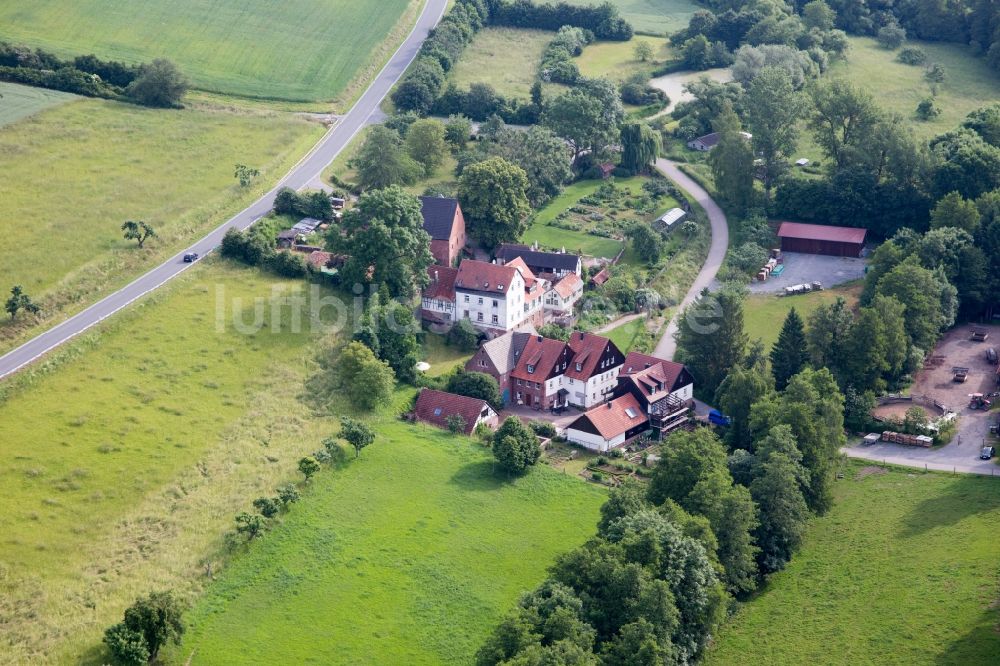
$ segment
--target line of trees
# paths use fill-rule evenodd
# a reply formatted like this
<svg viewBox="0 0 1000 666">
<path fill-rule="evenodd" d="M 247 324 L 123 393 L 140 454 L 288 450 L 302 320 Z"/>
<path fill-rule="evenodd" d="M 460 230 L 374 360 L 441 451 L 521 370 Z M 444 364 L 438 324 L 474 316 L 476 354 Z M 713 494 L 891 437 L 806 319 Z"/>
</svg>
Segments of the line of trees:
<svg viewBox="0 0 1000 666">
<path fill-rule="evenodd" d="M 147 106 L 174 108 L 180 106 L 180 102 L 190 83 L 173 63 L 165 59 L 156 59 L 146 64 L 132 65 L 117 61 L 103 60 L 91 55 L 78 56 L 72 60 L 64 60 L 44 50 L 0 42 L 0 80 L 30 85 L 88 96 L 128 101 Z"/>
</svg>

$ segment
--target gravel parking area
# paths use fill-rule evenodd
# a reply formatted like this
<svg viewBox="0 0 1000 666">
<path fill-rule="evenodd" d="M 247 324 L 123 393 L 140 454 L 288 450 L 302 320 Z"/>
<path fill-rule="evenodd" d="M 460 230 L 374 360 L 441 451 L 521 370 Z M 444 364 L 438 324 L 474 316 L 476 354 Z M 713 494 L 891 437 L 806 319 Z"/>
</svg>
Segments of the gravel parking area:
<svg viewBox="0 0 1000 666">
<path fill-rule="evenodd" d="M 765 282 L 751 281 L 749 288 L 750 293 L 768 293 L 783 292 L 785 287 L 809 282 L 820 281 L 825 288 L 863 278 L 867 261 L 862 258 L 849 258 L 797 253 L 783 253 L 785 269 L 781 276 L 768 278 Z"/>
<path fill-rule="evenodd" d="M 856 443 L 844 450 L 850 456 L 896 464 L 950 471 L 956 471 L 1000 476 L 1000 468 L 997 457 L 987 462 L 979 459 L 981 447 L 985 444 L 1000 446 L 996 438 L 989 434 L 989 425 L 1000 420 L 1000 411 L 971 410 L 968 406 L 968 394 L 977 392 L 987 394 L 997 390 L 995 368 L 986 359 L 986 349 L 992 346 L 1000 349 L 1000 326 L 978 327 L 987 329 L 990 335 L 986 342 L 975 342 L 970 339 L 971 326 L 960 326 L 945 335 L 916 377 L 910 393 L 914 395 L 922 395 L 946 405 L 959 415 L 959 430 L 951 443 L 936 449 L 927 449 L 887 443 L 866 446 Z M 966 383 L 954 383 L 952 369 L 955 365 L 970 368 Z"/>
</svg>

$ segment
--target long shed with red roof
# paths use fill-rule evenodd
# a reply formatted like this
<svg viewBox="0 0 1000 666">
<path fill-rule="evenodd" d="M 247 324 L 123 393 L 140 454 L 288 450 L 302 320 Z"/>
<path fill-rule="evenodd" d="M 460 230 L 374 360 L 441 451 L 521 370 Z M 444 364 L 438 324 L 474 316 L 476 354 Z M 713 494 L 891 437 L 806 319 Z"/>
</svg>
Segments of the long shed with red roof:
<svg viewBox="0 0 1000 666">
<path fill-rule="evenodd" d="M 781 251 L 848 257 L 860 257 L 865 243 L 866 230 L 862 228 L 843 227 L 790 222 L 785 221 L 780 224 L 777 234 L 781 241 Z"/>
</svg>

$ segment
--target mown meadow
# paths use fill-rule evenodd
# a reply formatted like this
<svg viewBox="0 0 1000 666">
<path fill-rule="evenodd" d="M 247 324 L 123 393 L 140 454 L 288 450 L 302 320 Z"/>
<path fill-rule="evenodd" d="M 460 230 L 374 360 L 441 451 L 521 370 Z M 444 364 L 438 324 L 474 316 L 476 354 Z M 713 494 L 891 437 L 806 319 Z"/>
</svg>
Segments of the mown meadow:
<svg viewBox="0 0 1000 666">
<path fill-rule="evenodd" d="M 32 87 L 0 81 L 0 128 L 45 109 L 54 106 L 76 99 L 75 95 L 58 91 Z"/>
<path fill-rule="evenodd" d="M 723 628 L 704 662 L 710 666 L 740 663 L 785 665 L 814 664 L 994 664 L 1000 651 L 1000 585 L 996 564 L 998 554 L 996 527 L 1000 514 L 1000 484 L 995 478 L 918 472 L 896 468 L 882 469 L 851 461 L 835 486 L 836 503 L 828 515 L 812 520 L 802 548 L 785 570 L 781 572 Z"/>
<path fill-rule="evenodd" d="M 377 423 L 378 440 L 340 470 L 322 470 L 290 513 L 245 554 L 237 557 L 187 616 L 191 625 L 181 645 L 171 650 L 167 662 L 181 664 L 293 663 L 416 664 L 468 663 L 492 626 L 510 609 L 521 593 L 540 582 L 554 557 L 584 542 L 593 532 L 604 491 L 541 465 L 522 478 L 508 479 L 494 473 L 490 450 L 468 438 L 388 418 Z"/>
<path fill-rule="evenodd" d="M 376 2 L 355 2 L 351 0 L 290 0 L 279 3 L 257 0 L 234 3 L 207 3 L 196 0 L 174 0 L 170 2 L 121 3 L 116 0 L 78 0 L 69 4 L 58 0 L 38 0 L 27 4 L 18 0 L 0 0 L 0 40 L 45 48 L 65 57 L 93 52 L 100 57 L 138 63 L 162 56 L 175 61 L 198 88 L 240 96 L 298 101 L 329 100 L 338 96 L 362 69 L 380 66 L 410 27 L 396 25 L 404 15 L 414 14 L 419 4 L 413 0 L 380 0 Z"/>
</svg>

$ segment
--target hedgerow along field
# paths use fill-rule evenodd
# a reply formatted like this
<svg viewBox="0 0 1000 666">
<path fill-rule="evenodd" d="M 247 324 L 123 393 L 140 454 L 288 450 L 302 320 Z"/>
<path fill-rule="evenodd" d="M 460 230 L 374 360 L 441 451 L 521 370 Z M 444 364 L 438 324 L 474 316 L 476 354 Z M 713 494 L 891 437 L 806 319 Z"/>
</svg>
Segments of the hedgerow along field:
<svg viewBox="0 0 1000 666">
<path fill-rule="evenodd" d="M 3 195 L 0 199 L 0 292 L 18 283 L 44 308 L 43 315 L 53 319 L 84 305 L 173 254 L 247 205 L 282 175 L 322 136 L 324 128 L 294 115 L 197 105 L 181 110 L 152 110 L 111 101 L 77 98 L 73 102 L 52 108 L 0 129 L 0 170 L 4 175 Z M 159 238 L 148 241 L 144 249 L 122 238 L 121 223 L 128 220 L 145 220 L 155 228 Z M 28 333 L 29 317 L 12 323 L 6 316 L 0 322 L 0 350 Z M 251 187 L 242 188 L 234 177 L 234 164 L 245 163 L 262 171 Z"/>
<path fill-rule="evenodd" d="M 0 82 L 0 128 L 45 109 L 54 106 L 76 99 L 75 95 L 63 92 L 31 87 L 5 82 Z"/>
<path fill-rule="evenodd" d="M 0 469 L 5 506 L 0 518 L 0 616 L 4 640 L 0 641 L 0 663 L 108 663 L 100 641 L 103 632 L 138 595 L 169 588 L 188 599 L 207 581 L 206 565 L 217 567 L 222 538 L 237 512 L 250 509 L 251 500 L 298 476 L 296 462 L 336 428 L 332 418 L 317 416 L 299 401 L 305 379 L 314 372 L 315 331 L 293 332 L 287 306 L 272 315 L 272 297 L 280 299 L 306 287 L 302 281 L 284 281 L 210 258 L 153 295 L 0 387 L 0 437 L 4 454 Z M 241 311 L 247 324 L 253 322 L 253 299 L 262 299 L 264 328 L 254 335 L 242 334 L 230 323 L 218 330 L 215 313 L 220 300 L 227 312 Z"/>
<path fill-rule="evenodd" d="M 28 3 L 18 0 L 0 0 L 0 40 L 44 48 L 66 57 L 90 53 L 107 58 L 139 63 L 163 56 L 176 62 L 198 88 L 240 96 L 299 101 L 329 100 L 338 96 L 361 69 L 372 64 L 373 53 L 384 59 L 395 47 L 384 52 L 383 47 L 406 10 L 419 4 L 414 0 L 311 0 L 212 2 L 197 0 L 172 0 L 168 2 L 121 2 L 117 0 L 38 0 Z"/>
<path fill-rule="evenodd" d="M 605 494 L 600 488 L 541 465 L 520 478 L 510 479 L 494 474 L 490 450 L 470 439 L 388 417 L 378 423 L 378 440 L 342 469 L 320 471 L 302 501 L 275 528 L 230 564 L 187 616 L 190 626 L 180 647 L 171 649 L 166 661 L 177 664 L 303 663 L 406 664 L 468 663 L 490 630 L 513 606 L 521 593 L 538 585 L 556 555 L 576 547 L 592 535 Z"/>
<path fill-rule="evenodd" d="M 711 666 L 740 663 L 785 665 L 816 664 L 860 664 L 955 665 L 995 663 L 1000 650 L 1000 583 L 998 579 L 996 526 L 1000 516 L 1000 483 L 996 478 L 919 472 L 898 468 L 883 469 L 851 461 L 835 486 L 836 503 L 828 515 L 812 520 L 803 546 L 785 571 L 781 572 L 722 629 L 704 663 Z"/>
</svg>

